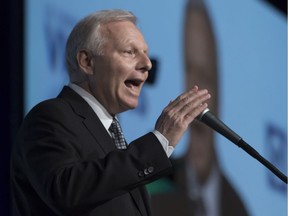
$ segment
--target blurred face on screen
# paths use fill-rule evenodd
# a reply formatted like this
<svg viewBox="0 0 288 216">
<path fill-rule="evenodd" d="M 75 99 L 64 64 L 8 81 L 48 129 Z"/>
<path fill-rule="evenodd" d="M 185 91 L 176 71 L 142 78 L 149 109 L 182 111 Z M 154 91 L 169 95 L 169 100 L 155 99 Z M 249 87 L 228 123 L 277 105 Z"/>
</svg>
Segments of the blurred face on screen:
<svg viewBox="0 0 288 216">
<path fill-rule="evenodd" d="M 216 157 L 214 149 L 214 140 L 213 131 L 208 127 L 202 123 L 194 121 L 190 128 L 190 132 L 191 134 L 189 142 L 190 142 L 188 153 L 188 157 L 190 162 L 196 171 L 198 176 L 198 180 L 202 183 L 206 181 L 209 176 L 211 169 L 215 166 L 216 162 Z M 216 97 L 217 93 L 217 74 L 215 71 L 201 70 L 198 68 L 191 68 L 187 72 L 187 83 L 196 83 L 200 86 L 203 86 L 208 89 L 211 94 L 216 96 L 211 98 L 207 103 L 209 108 L 217 115 L 217 101 Z"/>
<path fill-rule="evenodd" d="M 88 76 L 89 90 L 95 97 L 108 111 L 112 115 L 137 107 L 138 103 L 138 98 L 141 91 L 142 87 L 148 76 L 148 72 L 152 66 L 149 58 L 148 57 L 148 48 L 142 34 L 136 26 L 132 22 L 126 21 L 122 21 L 118 22 L 113 22 L 103 25 L 101 30 L 107 39 L 103 47 L 103 55 L 98 55 L 93 58 L 93 76 Z"/>
</svg>

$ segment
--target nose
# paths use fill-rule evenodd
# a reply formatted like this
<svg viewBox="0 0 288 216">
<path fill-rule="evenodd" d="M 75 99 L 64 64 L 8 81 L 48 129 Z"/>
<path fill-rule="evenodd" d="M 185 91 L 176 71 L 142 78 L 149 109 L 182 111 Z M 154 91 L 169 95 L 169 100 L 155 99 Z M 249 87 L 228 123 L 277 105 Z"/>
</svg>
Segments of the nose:
<svg viewBox="0 0 288 216">
<path fill-rule="evenodd" d="M 151 70 L 152 66 L 151 60 L 150 59 L 147 54 L 148 53 L 141 53 L 137 66 L 137 70 L 141 70 L 139 71 L 144 72 Z"/>
</svg>

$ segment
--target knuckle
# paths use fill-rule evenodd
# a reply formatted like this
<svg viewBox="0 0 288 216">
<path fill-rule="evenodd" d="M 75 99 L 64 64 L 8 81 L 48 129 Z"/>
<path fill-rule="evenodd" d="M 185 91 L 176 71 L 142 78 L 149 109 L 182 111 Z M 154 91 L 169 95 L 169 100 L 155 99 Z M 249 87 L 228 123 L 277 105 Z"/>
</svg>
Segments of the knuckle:
<svg viewBox="0 0 288 216">
<path fill-rule="evenodd" d="M 190 109 L 191 105 L 192 107 L 192 102 L 185 104 L 185 109 Z"/>
<path fill-rule="evenodd" d="M 172 116 L 172 119 L 175 123 L 176 121 L 176 125 L 179 120 L 179 116 L 176 114 Z"/>
<path fill-rule="evenodd" d="M 181 95 L 178 97 L 179 101 L 183 101 L 181 100 L 186 101 L 187 101 L 188 97 L 187 99 L 186 95 Z"/>
<path fill-rule="evenodd" d="M 168 117 L 174 121 L 176 121 L 178 119 L 178 115 L 171 112 L 169 112 L 168 115 Z"/>
<path fill-rule="evenodd" d="M 170 107 L 166 107 L 162 112 L 162 115 L 168 115 L 169 111 L 170 112 L 172 111 L 168 108 Z"/>
<path fill-rule="evenodd" d="M 183 117 L 186 119 L 190 118 L 192 116 L 190 115 L 192 114 L 188 113 Z"/>
<path fill-rule="evenodd" d="M 166 110 L 165 112 L 165 116 L 166 115 L 171 118 L 173 115 L 173 114 L 172 110 Z"/>
<path fill-rule="evenodd" d="M 165 111 L 164 112 L 164 116 L 168 117 L 166 118 L 169 119 L 176 120 L 177 116 L 172 110 L 167 110 Z"/>
</svg>

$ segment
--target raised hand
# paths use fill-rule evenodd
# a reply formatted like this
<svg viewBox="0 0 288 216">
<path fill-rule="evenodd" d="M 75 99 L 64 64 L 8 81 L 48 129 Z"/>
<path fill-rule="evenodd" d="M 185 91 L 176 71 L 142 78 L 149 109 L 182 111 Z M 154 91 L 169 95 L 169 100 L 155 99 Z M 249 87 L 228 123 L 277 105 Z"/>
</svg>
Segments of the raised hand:
<svg viewBox="0 0 288 216">
<path fill-rule="evenodd" d="M 209 94 L 207 89 L 199 90 L 197 85 L 193 87 L 193 88 L 177 97 L 177 98 L 169 103 L 164 109 L 156 122 L 155 129 L 159 131 L 169 141 L 169 145 L 175 147 L 180 140 L 186 130 L 191 122 L 207 107 L 206 101 L 210 98 L 210 94 Z"/>
</svg>

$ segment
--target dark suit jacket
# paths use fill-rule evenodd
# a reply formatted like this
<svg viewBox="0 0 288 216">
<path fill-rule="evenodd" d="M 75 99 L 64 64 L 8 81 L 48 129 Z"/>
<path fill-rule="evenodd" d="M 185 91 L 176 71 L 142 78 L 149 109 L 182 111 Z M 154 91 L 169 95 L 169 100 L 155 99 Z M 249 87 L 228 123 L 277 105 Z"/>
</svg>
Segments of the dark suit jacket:
<svg viewBox="0 0 288 216">
<path fill-rule="evenodd" d="M 142 215 L 151 215 L 148 197 L 144 185 L 163 176 L 170 171 L 171 165 L 160 143 L 153 133 L 149 133 L 131 143 L 127 150 L 118 150 L 97 116 L 89 105 L 76 93 L 68 87 L 64 88 L 57 98 L 42 102 L 32 109 L 25 119 L 21 127 L 12 153 L 11 168 L 12 204 L 12 210 L 15 215 L 27 216 L 80 215 L 96 216 L 101 215 L 123 215 L 127 216 Z"/>
</svg>

